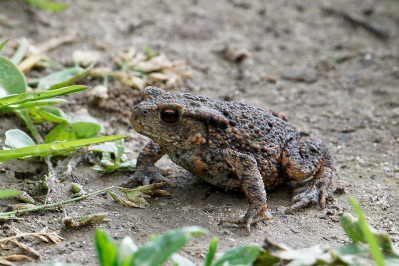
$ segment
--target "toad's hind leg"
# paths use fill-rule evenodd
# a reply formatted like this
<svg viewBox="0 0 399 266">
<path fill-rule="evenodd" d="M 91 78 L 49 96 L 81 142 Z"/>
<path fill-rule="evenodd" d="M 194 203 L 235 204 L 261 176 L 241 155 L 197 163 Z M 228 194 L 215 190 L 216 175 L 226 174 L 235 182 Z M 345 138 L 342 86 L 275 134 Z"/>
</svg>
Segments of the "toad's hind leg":
<svg viewBox="0 0 399 266">
<path fill-rule="evenodd" d="M 298 140 L 298 138 L 293 138 L 285 146 L 282 153 L 282 166 L 289 179 L 300 183 L 303 182 L 304 184 L 294 191 L 292 199 L 292 206 L 289 207 L 286 212 L 289 213 L 305 206 L 313 202 L 319 204 L 322 209 L 324 209 L 327 195 L 327 191 L 332 179 L 332 159 L 327 147 L 320 139 L 309 139 L 303 142 Z"/>
<path fill-rule="evenodd" d="M 239 220 L 221 220 L 219 224 L 227 223 L 242 224 L 245 228 L 248 236 L 250 233 L 250 227 L 256 217 L 266 217 L 266 212 L 267 208 L 266 201 L 266 189 L 265 191 L 263 180 L 258 170 L 256 160 L 251 156 L 228 149 L 221 151 L 219 156 L 223 157 L 226 162 L 230 166 L 230 170 L 236 174 L 241 184 L 241 186 L 249 202 L 249 207 L 244 217 Z"/>
</svg>

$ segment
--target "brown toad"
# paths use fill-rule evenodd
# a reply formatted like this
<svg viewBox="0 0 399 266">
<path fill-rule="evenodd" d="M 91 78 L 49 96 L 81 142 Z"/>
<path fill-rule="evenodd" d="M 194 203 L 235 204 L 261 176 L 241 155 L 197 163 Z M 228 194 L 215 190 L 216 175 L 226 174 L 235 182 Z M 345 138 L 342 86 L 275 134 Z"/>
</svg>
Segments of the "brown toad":
<svg viewBox="0 0 399 266">
<path fill-rule="evenodd" d="M 326 145 L 319 139 L 300 140 L 298 131 L 277 113 L 249 106 L 244 103 L 218 101 L 203 97 L 179 92 L 167 92 L 155 87 L 146 87 L 143 93 L 141 102 L 135 107 L 130 120 L 135 131 L 152 139 L 138 156 L 136 173 L 123 184 L 128 186 L 137 181 L 147 184 L 163 180 L 160 170 L 153 164 L 167 153 L 171 160 L 210 184 L 223 188 L 243 190 L 249 202 L 249 208 L 246 214 L 238 223 L 245 225 L 248 235 L 254 218 L 263 215 L 267 209 L 266 200 L 266 191 L 287 180 L 301 183 L 301 187 L 295 190 L 292 200 L 293 204 L 288 210 L 289 212 L 314 202 L 324 208 L 327 191 L 332 179 L 332 160 Z"/>
</svg>

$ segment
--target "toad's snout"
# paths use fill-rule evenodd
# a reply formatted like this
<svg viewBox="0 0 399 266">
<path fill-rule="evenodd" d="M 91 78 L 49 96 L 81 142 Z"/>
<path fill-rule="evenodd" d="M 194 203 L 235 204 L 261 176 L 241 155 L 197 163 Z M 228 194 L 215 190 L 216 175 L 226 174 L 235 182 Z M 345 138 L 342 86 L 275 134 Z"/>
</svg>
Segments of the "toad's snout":
<svg viewBox="0 0 399 266">
<path fill-rule="evenodd" d="M 145 108 L 138 106 L 136 106 L 133 111 L 131 116 L 130 119 L 129 119 L 132 124 L 137 124 L 141 119 L 145 119 L 145 118 L 149 113 L 149 111 Z"/>
</svg>

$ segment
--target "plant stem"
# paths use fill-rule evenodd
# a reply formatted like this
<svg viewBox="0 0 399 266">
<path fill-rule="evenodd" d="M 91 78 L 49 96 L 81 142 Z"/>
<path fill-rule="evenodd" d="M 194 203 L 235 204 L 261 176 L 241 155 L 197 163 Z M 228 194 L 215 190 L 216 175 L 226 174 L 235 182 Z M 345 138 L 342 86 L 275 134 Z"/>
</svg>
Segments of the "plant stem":
<svg viewBox="0 0 399 266">
<path fill-rule="evenodd" d="M 0 218 L 4 216 L 9 216 L 23 213 L 28 212 L 32 212 L 41 210 L 45 210 L 52 209 L 57 207 L 61 207 L 62 205 L 81 200 L 101 193 L 106 192 L 109 190 L 116 188 L 115 186 L 113 186 L 93 192 L 79 197 L 51 204 L 38 206 L 36 207 L 25 209 L 13 211 L 2 213 L 0 213 Z"/>
<path fill-rule="evenodd" d="M 43 144 L 44 142 L 44 141 L 37 128 L 34 124 L 30 117 L 27 109 L 22 109 L 20 110 L 16 110 L 16 114 L 24 121 L 27 127 L 31 133 L 37 145 L 38 144 Z"/>
</svg>

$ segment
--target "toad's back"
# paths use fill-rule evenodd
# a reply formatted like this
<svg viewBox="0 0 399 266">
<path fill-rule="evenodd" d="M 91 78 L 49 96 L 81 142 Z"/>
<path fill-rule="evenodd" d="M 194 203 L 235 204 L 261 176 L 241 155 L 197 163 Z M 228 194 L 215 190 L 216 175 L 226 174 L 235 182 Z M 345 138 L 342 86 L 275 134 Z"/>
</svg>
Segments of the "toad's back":
<svg viewBox="0 0 399 266">
<path fill-rule="evenodd" d="M 282 181 L 281 154 L 285 143 L 298 134 L 294 126 L 287 123 L 284 118 L 279 117 L 279 113 L 274 113 L 239 102 L 233 102 L 215 101 L 205 98 L 202 104 L 210 109 L 216 110 L 225 116 L 228 121 L 228 125 L 217 125 L 209 127 L 209 138 L 217 148 L 227 148 L 249 155 L 255 159 L 257 163 L 259 172 L 263 178 L 266 188 L 269 189 L 274 187 Z"/>
</svg>

